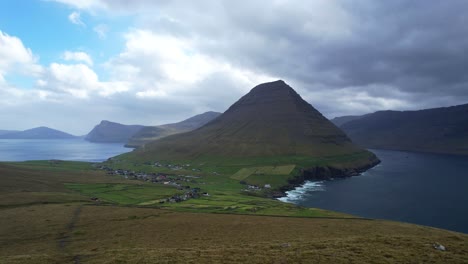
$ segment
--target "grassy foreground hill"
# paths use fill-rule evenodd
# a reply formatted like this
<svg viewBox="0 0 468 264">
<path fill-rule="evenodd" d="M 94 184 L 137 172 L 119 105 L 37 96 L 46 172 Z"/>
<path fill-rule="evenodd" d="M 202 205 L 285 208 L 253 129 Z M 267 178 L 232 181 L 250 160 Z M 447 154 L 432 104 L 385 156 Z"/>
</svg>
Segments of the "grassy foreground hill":
<svg viewBox="0 0 468 264">
<path fill-rule="evenodd" d="M 229 194 L 229 186 L 219 185 L 215 186 L 211 176 L 200 175 L 199 184 L 207 189 L 216 187 L 218 192 L 210 191 L 211 197 L 205 197 L 167 206 L 157 204 L 141 205 L 146 201 L 175 192 L 176 188 L 126 179 L 108 174 L 89 163 L 49 161 L 0 164 L 0 263 L 466 263 L 468 235 L 427 227 L 387 221 L 356 218 L 351 216 L 312 208 L 303 208 L 264 198 L 243 196 L 239 192 Z M 434 250 L 433 243 L 440 243 L 446 247 L 446 251 Z M 256 210 L 236 211 L 235 206 L 262 209 Z M 192 211 L 184 207 L 184 203 L 193 204 Z"/>
</svg>

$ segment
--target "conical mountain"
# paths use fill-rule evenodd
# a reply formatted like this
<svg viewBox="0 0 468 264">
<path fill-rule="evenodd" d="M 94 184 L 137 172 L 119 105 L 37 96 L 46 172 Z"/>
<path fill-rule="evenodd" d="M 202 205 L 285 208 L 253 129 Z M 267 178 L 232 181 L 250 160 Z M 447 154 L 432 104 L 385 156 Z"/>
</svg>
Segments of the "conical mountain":
<svg viewBox="0 0 468 264">
<path fill-rule="evenodd" d="M 273 82 L 261 84 L 257 86 L 231 106 L 227 111 L 209 123 L 194 131 L 167 137 L 147 144 L 135 153 L 140 156 L 149 156 L 160 159 L 180 159 L 202 157 L 202 156 L 231 157 L 304 155 L 318 157 L 334 155 L 340 155 L 362 151 L 359 147 L 355 146 L 345 134 L 308 103 L 301 98 L 293 89 L 281 80 Z"/>
</svg>

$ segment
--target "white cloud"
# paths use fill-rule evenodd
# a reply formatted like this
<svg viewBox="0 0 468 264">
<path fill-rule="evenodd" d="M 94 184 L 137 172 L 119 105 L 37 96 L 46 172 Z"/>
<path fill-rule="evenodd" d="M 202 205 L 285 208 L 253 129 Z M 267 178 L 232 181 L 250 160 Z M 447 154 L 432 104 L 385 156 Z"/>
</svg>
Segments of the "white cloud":
<svg viewBox="0 0 468 264">
<path fill-rule="evenodd" d="M 121 78 L 126 81 L 130 82 L 141 88 L 137 95 L 142 97 L 146 96 L 155 97 L 172 95 L 177 94 L 192 93 L 194 86 L 208 78 L 212 75 L 222 73 L 237 80 L 239 84 L 249 86 L 257 83 L 261 80 L 271 80 L 271 77 L 260 74 L 244 69 L 237 68 L 224 61 L 218 60 L 197 51 L 194 47 L 192 39 L 184 38 L 178 38 L 170 35 L 158 34 L 146 30 L 136 29 L 126 34 L 126 47 L 124 51 L 107 63 L 108 67 L 114 74 L 114 78 Z"/>
<path fill-rule="evenodd" d="M 105 39 L 107 37 L 107 33 L 109 30 L 108 26 L 104 24 L 100 24 L 96 26 L 92 29 L 96 32 L 100 39 Z"/>
<path fill-rule="evenodd" d="M 81 26 L 86 26 L 84 22 L 81 20 L 81 16 L 79 12 L 75 11 L 73 11 L 68 17 L 69 21 L 74 24 Z"/>
<path fill-rule="evenodd" d="M 87 53 L 83 52 L 77 52 L 65 51 L 62 56 L 64 60 L 69 61 L 73 61 L 84 62 L 88 65 L 92 66 L 93 64 L 93 62 L 91 58 Z"/>
<path fill-rule="evenodd" d="M 89 90 L 90 91 L 97 89 L 98 77 L 94 71 L 93 71 L 87 66 L 83 64 L 67 65 L 55 63 L 52 63 L 48 69 L 50 78 L 48 81 L 49 85 L 55 89 L 66 92 L 80 98 L 84 98 L 88 97 Z"/>
<path fill-rule="evenodd" d="M 160 0 L 157 1 L 153 0 L 95 0 L 46 0 L 49 1 L 53 1 L 67 5 L 77 9 L 84 10 L 90 12 L 94 12 L 99 10 L 114 11 L 125 14 L 139 12 L 147 12 L 148 8 L 152 8 L 164 5 L 170 1 Z"/>
<path fill-rule="evenodd" d="M 97 94 L 101 96 L 109 96 L 113 94 L 127 91 L 129 88 L 129 83 L 117 81 L 111 82 L 100 82 L 96 73 L 85 64 L 78 64 L 68 65 L 56 63 L 52 63 L 48 68 L 46 73 L 42 79 L 38 80 L 37 85 L 40 87 L 45 87 L 54 92 L 65 93 L 81 99 L 88 98 L 93 94 Z"/>
<path fill-rule="evenodd" d="M 4 76 L 5 76 L 9 73 L 17 73 L 31 76 L 35 76 L 39 74 L 42 70 L 41 66 L 37 64 L 37 57 L 33 55 L 32 51 L 24 46 L 22 42 L 19 38 L 9 35 L 0 31 L 0 80 L 4 80 Z"/>
<path fill-rule="evenodd" d="M 80 9 L 85 9 L 90 10 L 94 8 L 99 8 L 104 6 L 104 5 L 101 0 L 78 0 L 80 1 L 74 0 L 53 0 L 53 1 L 61 3 Z"/>
</svg>

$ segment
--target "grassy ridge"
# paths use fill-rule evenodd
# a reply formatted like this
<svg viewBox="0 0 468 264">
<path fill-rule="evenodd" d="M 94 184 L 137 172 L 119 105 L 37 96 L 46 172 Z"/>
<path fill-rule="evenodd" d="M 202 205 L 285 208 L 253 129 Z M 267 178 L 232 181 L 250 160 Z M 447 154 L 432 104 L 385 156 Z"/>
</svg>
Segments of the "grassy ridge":
<svg viewBox="0 0 468 264">
<path fill-rule="evenodd" d="M 202 166 L 208 170 L 224 169 L 228 173 L 234 174 L 240 168 L 256 166 L 270 166 L 289 165 L 294 164 L 301 167 L 309 167 L 329 165 L 336 166 L 343 166 L 355 164 L 359 162 L 366 162 L 375 158 L 374 154 L 368 151 L 357 151 L 352 153 L 341 154 L 317 157 L 305 155 L 286 155 L 264 156 L 243 157 L 235 156 L 227 158 L 220 156 L 213 156 L 205 155 L 187 159 L 158 159 L 156 156 L 142 152 L 133 152 L 122 154 L 113 158 L 114 162 L 118 162 L 127 168 L 132 168 L 133 164 L 139 166 L 145 162 L 160 161 L 164 163 L 187 164 L 192 164 Z"/>
<path fill-rule="evenodd" d="M 377 158 L 373 153 L 366 151 L 358 151 L 350 154 L 336 155 L 320 157 L 314 157 L 303 155 L 260 156 L 258 157 L 233 157 L 227 158 L 215 156 L 200 156 L 196 158 L 188 159 L 158 159 L 153 156 L 147 155 L 139 155 L 142 153 L 126 153 L 115 157 L 110 161 L 106 162 L 106 164 L 115 168 L 125 168 L 131 170 L 138 170 L 146 172 L 160 172 L 175 173 L 170 169 L 162 167 L 155 168 L 150 165 L 156 161 L 165 164 L 191 164 L 190 169 L 178 171 L 181 173 L 188 173 L 197 175 L 204 174 L 216 173 L 224 176 L 243 177 L 244 173 L 249 173 L 253 168 L 266 167 L 281 168 L 284 166 L 296 166 L 294 170 L 302 168 L 309 168 L 317 166 L 333 166 L 339 168 L 353 167 L 367 164 Z M 242 169 L 246 168 L 244 172 L 240 172 L 239 176 L 233 176 Z M 192 171 L 193 167 L 201 172 Z M 293 172 L 289 172 L 282 175 L 288 175 Z M 290 167 L 284 167 L 286 170 Z M 276 172 L 271 173 L 276 175 Z"/>
<path fill-rule="evenodd" d="M 139 205 L 143 203 L 148 203 L 149 201 L 153 201 L 169 197 L 175 194 L 180 194 L 183 192 L 175 190 L 172 186 L 159 185 L 133 184 L 112 184 L 104 183 L 102 184 L 65 184 L 66 187 L 87 196 L 97 197 L 104 202 L 123 205 Z"/>
<path fill-rule="evenodd" d="M 111 182 L 115 183 L 122 182 L 122 179 L 116 178 L 108 178 L 102 172 L 96 171 L 89 163 L 75 162 L 60 162 L 37 161 L 33 162 L 11 163 L 0 163 L 0 207 L 5 207 L 43 203 L 59 203 L 75 201 L 84 201 L 90 199 L 70 190 L 65 185 L 66 183 L 83 182 L 89 183 L 104 182 Z"/>
<path fill-rule="evenodd" d="M 219 263 L 466 263 L 468 236 L 458 233 L 401 223 L 375 220 L 275 217 L 174 212 L 161 209 L 106 206 L 86 206 L 63 204 L 61 205 L 39 205 L 2 209 L 0 216 L 0 257 L 2 263 Z M 434 250 L 431 245 L 437 241 L 448 248 L 445 252 Z M 72 217 L 79 211 L 74 223 Z"/>
</svg>

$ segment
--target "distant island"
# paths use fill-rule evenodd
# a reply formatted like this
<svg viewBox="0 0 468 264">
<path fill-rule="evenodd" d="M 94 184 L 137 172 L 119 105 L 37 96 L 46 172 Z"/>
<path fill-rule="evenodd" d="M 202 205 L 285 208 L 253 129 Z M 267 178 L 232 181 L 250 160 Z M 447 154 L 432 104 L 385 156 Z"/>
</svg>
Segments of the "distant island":
<svg viewBox="0 0 468 264">
<path fill-rule="evenodd" d="M 21 131 L 13 130 L 0 130 L 0 136 L 2 135 L 14 133 L 19 132 Z"/>
<path fill-rule="evenodd" d="M 196 129 L 207 123 L 221 114 L 221 113 L 209 111 L 192 117 L 177 123 L 166 124 L 157 126 L 131 125 L 126 125 L 105 120 L 101 121 L 101 123 L 97 125 L 85 136 L 85 140 L 92 142 L 103 143 L 124 143 L 126 147 L 130 147 L 132 148 L 139 147 L 146 143 L 166 136 L 189 131 Z"/>
<path fill-rule="evenodd" d="M 68 139 L 79 138 L 79 137 L 54 129 L 42 126 L 40 127 L 34 128 L 22 131 L 12 131 L 0 130 L 0 139 Z"/>
<path fill-rule="evenodd" d="M 455 106 L 429 109 L 414 111 L 380 111 L 373 113 L 360 116 L 344 117 L 340 117 L 330 120 L 340 127 L 356 144 L 368 148 L 415 151 L 436 153 L 457 154 L 468 155 L 468 104 Z"/>
</svg>

